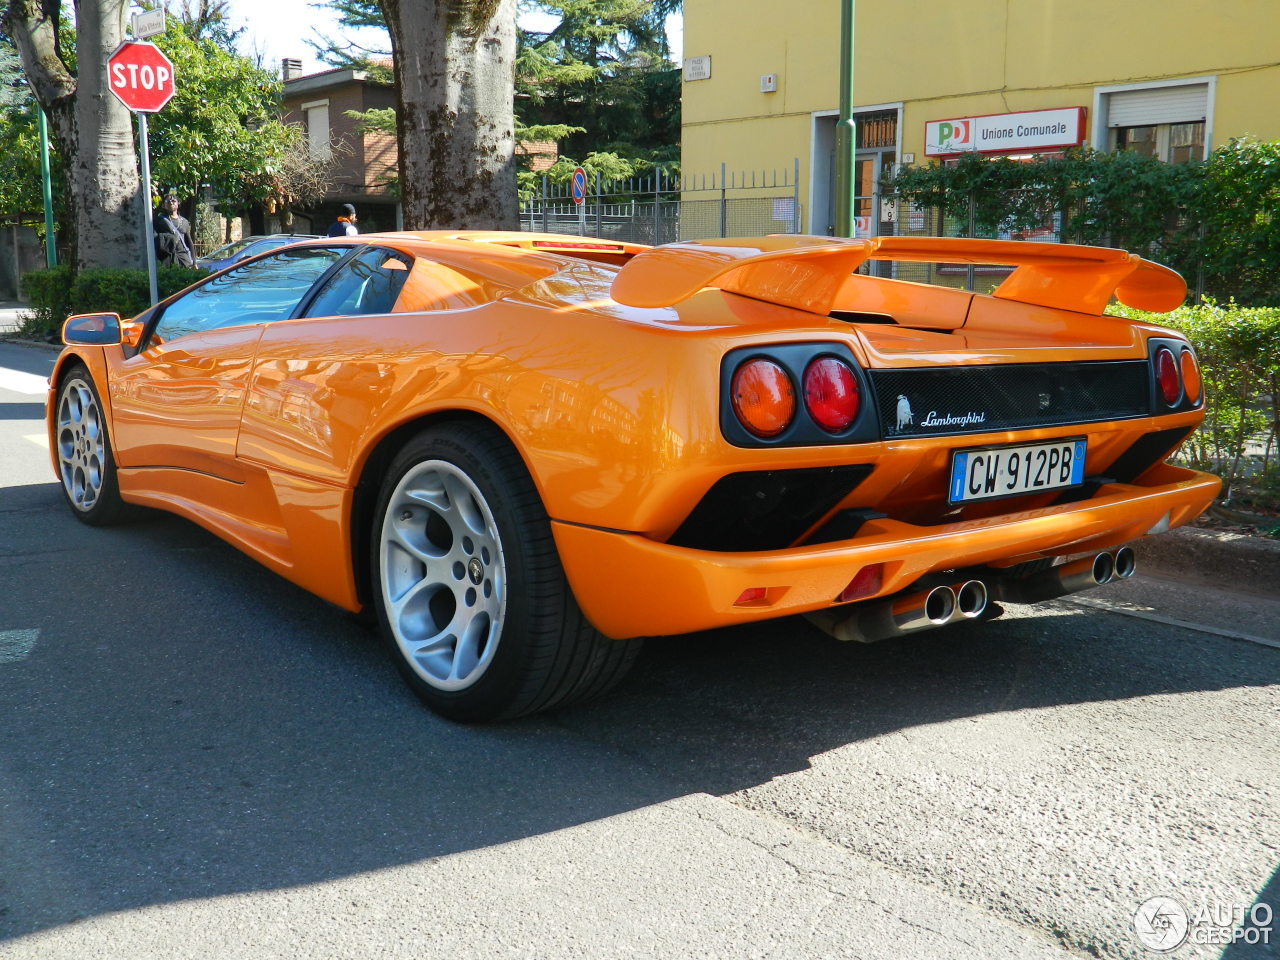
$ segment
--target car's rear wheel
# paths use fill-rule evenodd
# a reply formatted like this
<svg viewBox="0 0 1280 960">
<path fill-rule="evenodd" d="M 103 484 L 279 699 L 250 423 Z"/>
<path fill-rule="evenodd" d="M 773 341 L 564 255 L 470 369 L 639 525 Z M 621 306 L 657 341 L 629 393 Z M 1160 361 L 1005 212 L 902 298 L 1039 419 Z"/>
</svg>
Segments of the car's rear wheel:
<svg viewBox="0 0 1280 960">
<path fill-rule="evenodd" d="M 90 525 L 104 525 L 126 519 L 132 509 L 120 499 L 117 474 L 104 410 L 91 376 L 83 366 L 77 364 L 68 371 L 58 391 L 55 439 L 59 471 L 68 504 L 79 519 Z"/>
<path fill-rule="evenodd" d="M 435 711 L 456 720 L 475 721 L 508 718 L 564 705 L 603 692 L 624 676 L 641 642 L 607 640 L 584 619 L 565 580 L 542 502 L 518 454 L 495 428 L 469 422 L 445 424 L 425 430 L 406 444 L 389 467 L 379 497 L 372 538 L 373 593 L 380 625 L 403 675 L 418 695 Z"/>
</svg>

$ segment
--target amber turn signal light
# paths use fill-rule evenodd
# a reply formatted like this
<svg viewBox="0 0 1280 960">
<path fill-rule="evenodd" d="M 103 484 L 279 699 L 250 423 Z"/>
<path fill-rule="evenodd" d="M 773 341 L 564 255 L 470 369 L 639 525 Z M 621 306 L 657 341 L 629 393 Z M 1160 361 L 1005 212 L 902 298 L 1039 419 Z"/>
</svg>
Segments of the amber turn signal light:
<svg viewBox="0 0 1280 960">
<path fill-rule="evenodd" d="M 743 427 L 755 436 L 766 438 L 777 436 L 789 426 L 794 418 L 796 409 L 795 390 L 787 373 L 778 363 L 764 359 L 753 359 L 743 364 L 734 374 L 731 386 L 731 397 L 734 413 Z"/>
<path fill-rule="evenodd" d="M 1194 355 L 1191 350 L 1184 350 L 1181 355 L 1180 363 L 1183 386 L 1188 400 L 1192 405 L 1199 404 L 1202 385 L 1200 372 Z"/>
</svg>

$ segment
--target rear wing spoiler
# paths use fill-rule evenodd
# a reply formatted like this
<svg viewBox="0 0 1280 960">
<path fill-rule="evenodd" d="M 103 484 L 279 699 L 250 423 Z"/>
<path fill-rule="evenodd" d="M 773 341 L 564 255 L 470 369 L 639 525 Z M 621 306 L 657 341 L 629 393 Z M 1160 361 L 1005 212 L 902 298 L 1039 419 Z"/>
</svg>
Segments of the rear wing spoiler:
<svg viewBox="0 0 1280 960">
<path fill-rule="evenodd" d="M 1177 272 L 1119 249 L 1060 244 L 970 239 L 889 237 L 855 240 L 790 235 L 756 238 L 689 241 L 652 248 L 633 257 L 620 271 L 611 288 L 617 302 L 638 307 L 671 306 L 708 287 L 824 315 L 835 309 L 856 308 L 840 295 L 852 273 L 867 260 L 1006 265 L 1016 268 L 992 294 L 995 298 L 1089 314 L 1100 315 L 1113 296 L 1130 307 L 1162 313 L 1178 307 L 1186 297 L 1186 284 Z"/>
</svg>

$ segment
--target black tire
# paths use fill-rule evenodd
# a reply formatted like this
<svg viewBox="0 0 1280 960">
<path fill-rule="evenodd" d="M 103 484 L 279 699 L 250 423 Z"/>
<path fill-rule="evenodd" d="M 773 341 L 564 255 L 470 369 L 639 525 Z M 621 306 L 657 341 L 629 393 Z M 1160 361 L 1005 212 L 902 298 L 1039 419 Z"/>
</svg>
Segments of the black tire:
<svg viewBox="0 0 1280 960">
<path fill-rule="evenodd" d="M 501 432 L 487 424 L 455 422 L 428 428 L 409 440 L 391 463 L 380 490 L 371 531 L 371 591 L 381 632 L 401 673 L 418 696 L 434 711 L 455 721 L 474 722 L 511 718 L 563 706 L 605 692 L 623 677 L 640 649 L 641 640 L 607 640 L 588 623 L 573 598 L 556 551 L 547 514 L 522 460 Z"/>
<path fill-rule="evenodd" d="M 64 495 L 73 514 L 84 523 L 95 526 L 114 524 L 130 519 L 137 511 L 120 498 L 117 472 L 104 408 L 92 377 L 84 366 L 77 363 L 69 368 L 60 385 L 55 409 L 56 429 L 54 440 Z"/>
</svg>

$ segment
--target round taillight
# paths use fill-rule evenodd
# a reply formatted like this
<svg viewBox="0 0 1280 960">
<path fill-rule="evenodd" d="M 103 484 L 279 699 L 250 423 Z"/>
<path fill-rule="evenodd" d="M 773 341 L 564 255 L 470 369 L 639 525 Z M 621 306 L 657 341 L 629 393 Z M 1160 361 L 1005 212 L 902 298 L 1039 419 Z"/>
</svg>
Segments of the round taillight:
<svg viewBox="0 0 1280 960">
<path fill-rule="evenodd" d="M 1199 403 L 1202 386 L 1201 377 L 1195 357 L 1191 350 L 1184 350 L 1181 355 L 1180 364 L 1182 381 L 1185 392 L 1189 402 L 1194 405 Z"/>
<path fill-rule="evenodd" d="M 776 362 L 755 358 L 742 365 L 734 374 L 731 387 L 731 395 L 733 410 L 744 428 L 756 436 L 768 438 L 779 435 L 793 420 L 795 413 L 795 392 L 787 372 Z"/>
<path fill-rule="evenodd" d="M 1161 347 L 1156 350 L 1154 360 L 1156 381 L 1161 397 L 1166 405 L 1171 407 L 1177 404 L 1182 395 L 1182 385 L 1178 365 L 1171 350 L 1165 347 Z"/>
<path fill-rule="evenodd" d="M 860 392 L 857 379 L 848 364 L 834 357 L 815 358 L 806 368 L 803 381 L 805 406 L 811 417 L 824 430 L 833 434 L 842 432 L 855 420 L 860 407 Z"/>
</svg>

